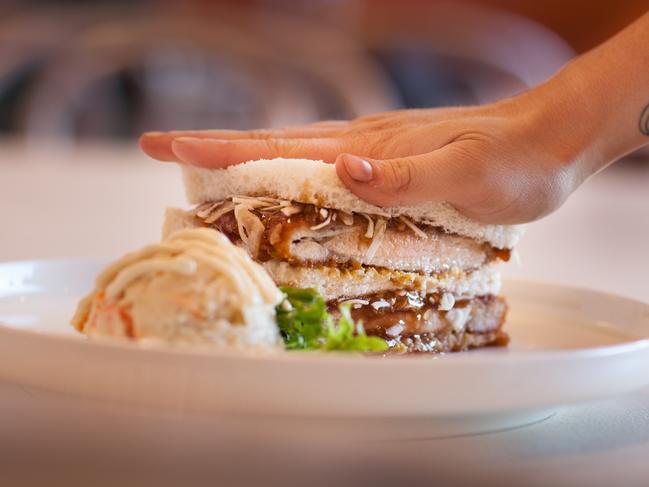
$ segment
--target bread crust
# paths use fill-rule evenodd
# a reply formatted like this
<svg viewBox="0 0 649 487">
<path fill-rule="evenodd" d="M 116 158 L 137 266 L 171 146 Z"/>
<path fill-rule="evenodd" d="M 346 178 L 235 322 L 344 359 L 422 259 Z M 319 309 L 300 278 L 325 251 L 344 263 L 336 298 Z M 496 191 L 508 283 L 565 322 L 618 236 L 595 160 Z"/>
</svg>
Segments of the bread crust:
<svg viewBox="0 0 649 487">
<path fill-rule="evenodd" d="M 511 249 L 516 245 L 523 232 L 522 225 L 488 225 L 473 221 L 462 215 L 449 204 L 442 202 L 431 202 L 420 205 L 382 208 L 361 200 L 340 181 L 332 164 L 304 159 L 279 159 L 252 161 L 216 170 L 186 166 L 182 168 L 187 197 L 194 204 L 222 200 L 232 195 L 253 196 L 268 196 L 350 212 L 384 215 L 394 217 L 403 215 L 417 222 L 436 226 L 447 232 L 468 237 L 500 249 Z"/>
</svg>

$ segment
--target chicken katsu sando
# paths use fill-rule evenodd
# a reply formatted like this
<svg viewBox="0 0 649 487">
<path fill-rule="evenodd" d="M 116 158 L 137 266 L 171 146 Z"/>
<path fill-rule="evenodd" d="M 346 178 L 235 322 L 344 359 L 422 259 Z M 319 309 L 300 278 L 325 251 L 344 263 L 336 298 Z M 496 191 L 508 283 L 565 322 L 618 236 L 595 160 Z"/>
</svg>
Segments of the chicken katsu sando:
<svg viewBox="0 0 649 487">
<path fill-rule="evenodd" d="M 350 303 L 353 320 L 360 320 L 367 335 L 381 337 L 393 352 L 447 352 L 507 343 L 508 339 L 503 327 L 507 311 L 506 299 L 500 296 L 500 275 L 496 267 L 499 261 L 507 261 L 522 232 L 521 226 L 485 225 L 466 218 L 447 203 L 434 202 L 413 206 L 382 208 L 361 200 L 341 183 L 333 165 L 318 161 L 299 159 L 276 159 L 249 162 L 217 170 L 189 167 L 182 168 L 189 201 L 196 205 L 192 210 L 168 209 L 163 231 L 165 235 L 186 227 L 209 227 L 221 232 L 263 266 L 278 285 L 299 288 L 314 288 L 326 299 L 330 312 L 335 314 L 342 303 Z"/>
</svg>

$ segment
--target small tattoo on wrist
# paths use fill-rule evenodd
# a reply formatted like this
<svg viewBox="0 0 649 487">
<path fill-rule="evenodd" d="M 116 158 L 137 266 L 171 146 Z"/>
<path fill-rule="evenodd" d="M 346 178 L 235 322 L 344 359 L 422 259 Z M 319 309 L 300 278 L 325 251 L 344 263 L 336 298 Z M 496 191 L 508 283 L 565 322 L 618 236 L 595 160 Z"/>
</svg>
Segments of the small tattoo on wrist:
<svg viewBox="0 0 649 487">
<path fill-rule="evenodd" d="M 642 134 L 649 136 L 649 104 L 647 104 L 642 111 L 640 117 L 638 124 L 639 129 Z"/>
</svg>

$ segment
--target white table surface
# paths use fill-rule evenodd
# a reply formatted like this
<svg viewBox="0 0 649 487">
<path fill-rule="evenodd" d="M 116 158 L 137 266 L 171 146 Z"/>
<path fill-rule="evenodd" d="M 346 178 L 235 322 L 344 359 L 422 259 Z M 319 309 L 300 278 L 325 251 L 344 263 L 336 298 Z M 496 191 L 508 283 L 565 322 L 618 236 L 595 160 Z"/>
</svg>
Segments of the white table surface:
<svg viewBox="0 0 649 487">
<path fill-rule="evenodd" d="M 65 485 L 189 485 L 219 481 L 221 486 L 257 483 L 272 485 L 412 484 L 465 485 L 649 485 L 649 390 L 601 402 L 562 408 L 546 421 L 513 430 L 457 437 L 363 443 L 340 437 L 324 426 L 314 435 L 312 430 L 287 426 L 285 433 L 240 420 L 176 415 L 87 402 L 0 382 L 0 485 L 44 484 L 65 481 Z M 131 147 L 90 146 L 74 149 L 47 147 L 34 149 L 6 143 L 0 147 L 0 260 L 89 256 L 114 256 L 158 238 L 164 206 L 183 205 L 183 193 L 177 167 L 150 162 Z M 506 266 L 505 275 L 585 286 L 649 301 L 649 166 L 611 169 L 589 181 L 559 212 L 531 226 L 519 248 L 522 264 Z"/>
</svg>

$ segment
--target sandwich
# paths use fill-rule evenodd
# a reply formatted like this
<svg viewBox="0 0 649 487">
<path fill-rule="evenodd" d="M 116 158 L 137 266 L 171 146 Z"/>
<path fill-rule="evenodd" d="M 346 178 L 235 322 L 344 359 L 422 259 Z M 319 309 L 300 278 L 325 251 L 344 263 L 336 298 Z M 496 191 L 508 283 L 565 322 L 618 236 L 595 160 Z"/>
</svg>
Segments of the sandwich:
<svg viewBox="0 0 649 487">
<path fill-rule="evenodd" d="M 195 205 L 191 210 L 167 209 L 163 232 L 164 236 L 184 228 L 205 227 L 220 231 L 262 265 L 277 285 L 295 288 L 312 288 L 321 294 L 332 314 L 338 313 L 341 305 L 348 305 L 353 320 L 361 322 L 366 335 L 381 338 L 392 352 L 452 352 L 492 345 L 505 345 L 509 339 L 503 328 L 507 312 L 506 299 L 500 295 L 500 275 L 496 264 L 508 260 L 523 231 L 521 226 L 485 225 L 466 218 L 445 202 L 430 202 L 422 205 L 384 208 L 367 203 L 350 192 L 337 177 L 334 167 L 321 161 L 298 159 L 275 159 L 249 162 L 219 170 L 191 167 L 182 168 L 188 200 Z"/>
</svg>

